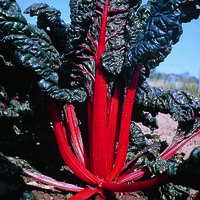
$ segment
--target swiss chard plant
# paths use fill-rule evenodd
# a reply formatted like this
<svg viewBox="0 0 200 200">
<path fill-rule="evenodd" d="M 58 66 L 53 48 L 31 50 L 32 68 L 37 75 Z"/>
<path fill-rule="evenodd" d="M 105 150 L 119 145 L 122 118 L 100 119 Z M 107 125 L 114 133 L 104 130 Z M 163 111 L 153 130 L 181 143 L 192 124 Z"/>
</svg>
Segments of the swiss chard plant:
<svg viewBox="0 0 200 200">
<path fill-rule="evenodd" d="M 94 195 L 101 199 L 108 199 L 116 192 L 124 192 L 143 191 L 153 189 L 171 182 L 176 184 L 199 189 L 199 183 L 194 184 L 194 180 L 200 178 L 200 169 L 197 165 L 200 161 L 200 149 L 198 148 L 193 151 L 189 159 L 181 163 L 173 162 L 169 159 L 185 144 L 200 133 L 200 99 L 186 91 L 174 90 L 165 91 L 164 89 L 149 86 L 147 80 L 151 70 L 158 66 L 167 56 L 171 52 L 172 46 L 178 42 L 182 32 L 182 24 L 198 18 L 200 0 L 149 0 L 147 4 L 141 5 L 141 0 L 70 0 L 71 18 L 71 23 L 67 24 L 62 20 L 60 11 L 42 3 L 35 4 L 26 9 L 25 13 L 37 17 L 37 26 L 28 24 L 15 0 L 0 0 L 0 40 L 1 84 L 5 93 L 1 94 L 2 103 L 1 118 L 17 125 L 15 130 L 26 129 L 30 132 L 46 137 L 40 133 L 54 132 L 59 151 L 65 163 L 74 174 L 86 183 L 87 187 L 81 187 L 76 185 L 60 182 L 36 172 L 27 169 L 23 163 L 19 163 L 25 175 L 36 180 L 67 191 L 78 192 L 69 199 L 87 199 Z M 172 143 L 163 150 L 163 142 L 151 143 L 146 140 L 144 135 L 135 122 L 142 122 L 152 130 L 157 129 L 156 115 L 160 112 L 169 113 L 174 120 L 178 121 L 178 128 Z"/>
</svg>

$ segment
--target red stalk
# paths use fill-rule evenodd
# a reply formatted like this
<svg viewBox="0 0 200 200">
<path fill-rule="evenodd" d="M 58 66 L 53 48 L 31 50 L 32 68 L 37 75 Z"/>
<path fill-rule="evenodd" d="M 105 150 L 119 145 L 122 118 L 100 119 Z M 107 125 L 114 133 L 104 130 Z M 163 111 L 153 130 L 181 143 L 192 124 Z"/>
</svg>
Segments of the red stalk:
<svg viewBox="0 0 200 200">
<path fill-rule="evenodd" d="M 115 156 L 115 152 L 117 137 L 118 132 L 119 114 L 119 104 L 120 94 L 120 90 L 119 86 L 116 86 L 115 89 L 114 94 L 109 101 L 110 101 L 109 110 L 108 128 L 108 145 L 107 143 L 108 149 L 107 153 L 108 167 L 109 174 L 113 166 Z"/>
<path fill-rule="evenodd" d="M 109 182 L 113 181 L 120 173 L 122 171 L 126 158 L 128 146 L 129 139 L 130 127 L 132 111 L 133 104 L 137 86 L 138 81 L 142 65 L 142 64 L 136 68 L 133 73 L 131 82 L 129 88 L 127 88 L 127 92 L 122 111 L 121 121 L 120 128 L 119 138 L 118 147 L 115 163 L 114 167 L 112 171 L 107 180 Z"/>
<path fill-rule="evenodd" d="M 88 169 L 89 169 L 89 160 L 88 158 L 84 147 L 82 138 L 78 124 L 77 118 L 76 115 L 74 108 L 74 106 L 70 104 L 67 104 L 65 107 L 66 118 L 69 131 L 68 130 L 69 134 L 74 151 L 76 155 L 76 156 L 81 164 Z"/>
<path fill-rule="evenodd" d="M 105 199 L 103 195 L 103 194 L 102 190 L 96 189 L 90 187 L 86 188 L 80 192 L 68 199 L 71 200 L 86 200 L 90 198 L 92 196 L 96 194 L 100 194 L 102 200 Z"/>
<path fill-rule="evenodd" d="M 92 169 L 93 173 L 101 178 L 105 178 L 108 174 L 106 153 L 107 151 L 106 145 L 107 143 L 107 108 L 107 86 L 106 82 L 105 75 L 103 71 L 100 58 L 102 54 L 105 50 L 106 36 L 106 29 L 108 9 L 109 0 L 106 0 L 105 3 L 104 9 L 102 14 L 102 18 L 100 34 L 97 50 L 97 55 L 95 59 L 96 63 L 96 67 L 95 84 L 94 88 L 93 111 L 93 119 L 92 132 L 90 136 L 90 150 L 91 154 L 90 154 Z"/>
<path fill-rule="evenodd" d="M 122 177 L 126 176 L 126 175 L 134 172 L 134 170 L 142 166 L 142 164 L 137 164 L 137 165 L 129 169 L 123 173 L 122 173 L 117 179 L 118 184 L 120 179 L 121 180 Z"/>
<path fill-rule="evenodd" d="M 165 149 L 165 151 L 160 154 L 160 157 L 164 159 L 164 160 L 168 160 L 172 156 L 181 148 L 188 142 L 193 138 L 199 134 L 200 134 L 200 127 L 198 127 L 196 131 L 192 135 L 187 138 L 180 141 L 176 141 L 180 138 L 178 136 L 177 139 L 169 146 Z"/>
<path fill-rule="evenodd" d="M 43 175 L 37 173 L 33 173 L 27 170 L 22 167 L 23 172 L 29 177 L 35 180 L 54 187 L 65 190 L 65 191 L 78 192 L 82 191 L 84 188 L 76 186 L 75 185 L 62 182 L 56 181 L 56 180 Z"/>
<path fill-rule="evenodd" d="M 120 176 L 117 180 L 117 183 L 121 184 L 133 181 L 136 181 L 142 178 L 148 173 L 149 173 L 149 171 L 148 167 L 144 167 L 144 168 L 138 170 L 134 172 Z"/>
<path fill-rule="evenodd" d="M 65 129 L 63 126 L 61 119 L 55 100 L 49 99 L 48 98 L 49 107 L 53 125 L 54 130 L 56 138 L 58 145 L 59 150 L 63 159 L 68 166 L 73 172 L 77 176 L 84 181 L 92 185 L 98 185 L 102 182 L 100 180 L 89 171 L 81 164 L 80 163 L 73 153 L 68 143 L 68 141 L 66 135 Z"/>
<path fill-rule="evenodd" d="M 169 183 L 168 175 L 167 174 L 163 174 L 160 176 L 154 177 L 149 179 L 138 182 L 137 182 L 130 184 L 121 184 L 113 183 L 103 182 L 103 184 L 102 186 L 109 190 L 113 192 L 127 192 L 142 191 L 154 189 L 162 185 Z"/>
<path fill-rule="evenodd" d="M 199 134 L 200 134 L 200 130 L 199 127 L 195 133 L 194 133 L 189 137 L 188 138 L 181 141 L 180 142 L 179 137 L 176 138 L 178 139 L 174 141 L 165 151 L 160 154 L 160 157 L 164 159 L 164 160 L 168 160 L 170 158 L 181 148 L 188 142 L 193 138 Z M 143 167 L 145 168 L 140 169 L 135 172 L 129 173 L 131 174 L 126 174 L 122 175 L 117 179 L 117 183 L 123 183 L 133 181 L 135 181 L 144 177 L 149 171 L 147 167 Z"/>
</svg>

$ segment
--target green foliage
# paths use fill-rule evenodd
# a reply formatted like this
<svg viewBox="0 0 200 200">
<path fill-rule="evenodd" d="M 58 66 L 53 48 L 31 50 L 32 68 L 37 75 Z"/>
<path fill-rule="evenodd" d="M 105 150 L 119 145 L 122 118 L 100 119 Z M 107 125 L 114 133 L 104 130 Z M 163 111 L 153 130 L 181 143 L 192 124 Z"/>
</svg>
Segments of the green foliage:
<svg viewBox="0 0 200 200">
<path fill-rule="evenodd" d="M 72 192 L 80 192 L 71 199 L 87 199 L 96 193 L 100 199 L 109 198 L 109 193 L 120 192 L 130 192 L 140 190 L 152 189 L 169 182 L 169 176 L 174 175 L 177 171 L 179 165 L 169 160 L 174 154 L 180 148 L 193 137 L 200 133 L 199 127 L 200 103 L 198 98 L 186 91 L 174 90 L 165 90 L 150 86 L 146 80 L 152 70 L 170 54 L 173 45 L 177 43 L 182 33 L 182 23 L 199 18 L 198 1 L 176 0 L 149 0 L 147 4 L 140 6 L 142 1 L 118 0 L 70 0 L 71 16 L 71 24 L 65 24 L 58 10 L 42 3 L 36 3 L 27 8 L 25 13 L 37 17 L 37 26 L 29 25 L 24 18 L 18 5 L 15 0 L 0 0 L 0 67 L 3 72 L 0 79 L 1 111 L 1 135 L 3 139 L 8 137 L 24 139 L 29 136 L 32 142 L 36 134 L 44 138 L 49 134 L 53 134 L 53 142 L 57 142 L 58 148 L 65 163 L 74 174 L 84 182 L 85 187 L 88 183 L 88 188 L 84 188 L 70 184 L 62 183 L 43 175 L 33 168 L 24 160 L 10 158 L 10 163 L 18 163 L 26 175 L 41 182 Z M 154 135 L 148 140 L 135 122 L 141 122 L 152 131 L 158 127 L 156 116 L 158 112 L 167 113 L 175 120 L 179 122 L 179 128 L 171 144 L 166 149 L 167 145 Z M 43 162 L 46 168 L 50 168 L 48 162 Z M 55 143 L 50 143 L 51 147 Z M 0 163 L 0 167 L 5 165 Z M 137 164 L 140 159 L 141 163 Z"/>
</svg>

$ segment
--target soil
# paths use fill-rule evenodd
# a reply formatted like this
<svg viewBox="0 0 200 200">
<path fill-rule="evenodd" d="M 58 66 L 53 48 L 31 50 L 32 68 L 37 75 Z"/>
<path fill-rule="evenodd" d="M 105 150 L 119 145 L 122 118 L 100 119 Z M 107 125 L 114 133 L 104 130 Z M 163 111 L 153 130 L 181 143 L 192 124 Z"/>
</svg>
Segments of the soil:
<svg viewBox="0 0 200 200">
<path fill-rule="evenodd" d="M 167 143 L 170 143 L 174 136 L 176 131 L 177 126 L 177 122 L 175 122 L 171 119 L 169 115 L 161 114 L 159 114 L 157 118 L 158 119 L 159 129 L 155 130 L 153 134 L 158 134 L 163 142 L 165 139 Z M 40 187 L 34 187 L 32 191 L 36 200 L 56 200 L 67 199 L 67 196 L 66 198 L 67 193 L 63 191 L 52 189 L 45 188 L 46 186 L 41 187 L 43 186 L 37 184 L 36 182 L 35 184 Z M 127 194 L 116 194 L 116 198 L 119 200 L 144 200 L 148 199 L 143 192 L 139 191 L 140 192 L 136 192 Z M 192 140 L 179 151 L 179 153 L 184 153 L 184 158 L 188 158 L 188 157 L 190 153 L 195 147 L 200 146 L 200 135 L 198 136 Z M 191 189 L 190 196 L 186 199 L 189 200 L 195 199 L 195 197 L 198 191 L 192 190 Z M 145 134 L 150 134 L 150 130 L 146 127 L 145 127 L 140 124 L 139 124 Z M 150 198 L 155 200 L 158 198 Z M 47 174 L 51 176 L 51 173 Z M 30 181 L 26 180 L 24 181 L 28 182 Z"/>
<path fill-rule="evenodd" d="M 159 128 L 160 129 L 155 130 L 153 134 L 156 134 L 160 136 L 161 141 L 165 141 L 169 144 L 170 144 L 175 134 L 177 127 L 178 123 L 173 120 L 170 116 L 170 115 L 159 113 L 159 115 L 157 117 Z M 185 146 L 178 151 L 178 153 L 182 153 L 186 154 L 184 156 L 185 159 L 188 158 L 192 150 L 196 147 L 200 146 L 200 135 L 198 135 L 198 136 L 189 141 Z M 145 134 L 150 134 L 150 130 L 146 127 L 139 123 L 138 123 Z"/>
</svg>

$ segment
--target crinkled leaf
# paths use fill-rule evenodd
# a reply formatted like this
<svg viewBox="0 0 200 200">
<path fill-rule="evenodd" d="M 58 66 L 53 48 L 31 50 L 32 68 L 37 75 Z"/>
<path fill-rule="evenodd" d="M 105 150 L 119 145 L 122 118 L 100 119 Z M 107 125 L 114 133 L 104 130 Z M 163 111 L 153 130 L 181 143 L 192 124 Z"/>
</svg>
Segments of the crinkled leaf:
<svg viewBox="0 0 200 200">
<path fill-rule="evenodd" d="M 135 124 L 132 122 L 131 121 L 130 132 L 130 137 L 128 153 L 128 157 L 127 161 L 128 161 L 134 158 L 136 154 L 147 146 L 147 142 L 146 142 L 144 133 L 141 131 L 140 127 Z M 131 155 L 132 153 L 132 157 Z"/>
<path fill-rule="evenodd" d="M 161 88 L 158 88 L 149 86 L 147 82 L 144 82 L 138 89 L 138 93 L 136 93 L 135 104 L 136 102 L 137 106 L 143 110 L 147 111 L 151 113 L 161 112 L 164 113 L 170 113 L 173 119 L 177 121 L 181 121 L 183 122 L 192 119 L 193 119 L 194 115 L 195 117 L 199 115 L 200 105 L 200 99 L 194 95 L 186 91 L 180 90 L 170 90 L 166 91 Z"/>
<path fill-rule="evenodd" d="M 165 185 L 160 187 L 162 198 L 164 200 L 168 199 L 169 200 L 176 200 L 187 199 L 189 197 L 190 193 L 190 189 L 187 188 L 180 185 L 175 185 L 171 183 Z"/>
<path fill-rule="evenodd" d="M 155 175 L 162 174 L 162 173 L 167 171 L 169 167 L 170 163 L 169 163 L 163 159 L 159 157 L 154 158 L 156 159 L 150 160 L 147 158 L 145 159 L 145 163 L 148 167 L 151 173 Z"/>
<path fill-rule="evenodd" d="M 5 9 L 1 8 L 2 22 L 0 26 L 0 39 L 1 45 L 4 50 L 3 54 L 9 54 L 9 58 L 13 64 L 17 67 L 26 69 L 31 71 L 34 75 L 35 79 L 42 91 L 46 93 L 51 97 L 57 99 L 64 99 L 68 101 L 84 101 L 86 96 L 84 90 L 78 90 L 60 89 L 58 86 L 58 79 L 59 79 L 57 71 L 61 64 L 60 60 L 60 56 L 56 49 L 53 46 L 50 39 L 46 33 L 46 32 L 32 25 L 27 24 L 26 20 L 22 15 L 18 5 L 15 1 L 5 3 L 6 6 Z"/>
</svg>

